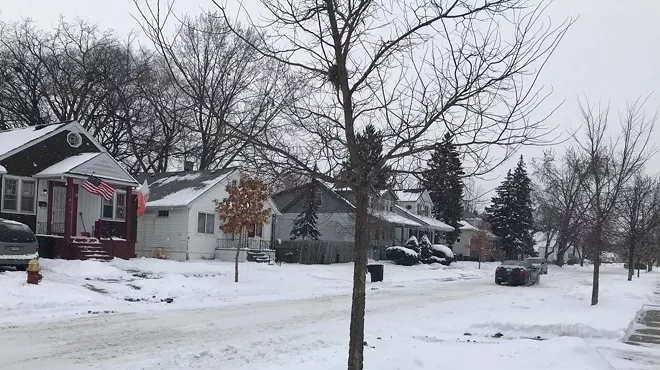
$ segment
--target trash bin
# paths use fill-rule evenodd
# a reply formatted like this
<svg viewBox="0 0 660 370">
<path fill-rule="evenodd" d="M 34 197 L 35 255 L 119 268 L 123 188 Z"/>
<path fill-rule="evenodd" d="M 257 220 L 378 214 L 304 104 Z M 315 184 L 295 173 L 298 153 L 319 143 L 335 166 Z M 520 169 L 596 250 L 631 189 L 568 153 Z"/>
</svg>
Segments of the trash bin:
<svg viewBox="0 0 660 370">
<path fill-rule="evenodd" d="M 382 264 L 369 264 L 368 266 L 367 264 L 367 269 L 370 274 L 371 278 L 371 282 L 379 282 L 383 281 L 384 275 L 384 265 Z"/>
</svg>

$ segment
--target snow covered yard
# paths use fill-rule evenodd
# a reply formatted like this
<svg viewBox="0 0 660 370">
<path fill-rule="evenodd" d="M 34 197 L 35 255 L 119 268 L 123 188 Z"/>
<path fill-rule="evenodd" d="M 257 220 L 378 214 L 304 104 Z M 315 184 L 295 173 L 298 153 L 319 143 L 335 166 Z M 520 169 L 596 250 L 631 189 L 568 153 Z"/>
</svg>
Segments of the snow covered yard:
<svg viewBox="0 0 660 370">
<path fill-rule="evenodd" d="M 57 317 L 67 310 L 82 310 L 67 301 L 71 295 L 79 305 L 113 307 L 117 314 L 93 315 L 31 324 L 3 299 L 2 312 L 12 313 L 14 324 L 0 327 L 0 368 L 51 369 L 289 369 L 345 369 L 350 311 L 351 265 L 307 266 L 293 265 L 273 266 L 241 264 L 241 283 L 232 283 L 232 264 L 210 262 L 186 263 L 149 260 L 133 260 L 98 264 L 87 262 L 43 261 L 50 281 L 29 294 L 31 304 L 41 297 L 48 300 Z M 552 267 L 539 286 L 525 287 L 496 286 L 493 281 L 494 264 L 485 264 L 478 271 L 474 262 L 449 266 L 385 266 L 386 282 L 368 285 L 367 297 L 365 369 L 506 369 L 532 366 L 535 370 L 564 369 L 570 370 L 657 369 L 660 362 L 660 349 L 629 346 L 621 342 L 635 314 L 650 297 L 659 276 L 654 272 L 632 282 L 625 281 L 626 271 L 620 266 L 603 266 L 600 305 L 589 306 L 591 267 Z M 124 295 L 135 292 L 176 296 L 174 303 L 124 301 Z M 0 284 L 14 283 L 13 292 L 26 289 L 11 272 L 0 274 Z M 109 289 L 107 293 L 99 293 L 80 285 L 91 282 L 96 288 Z M 84 280 L 88 268 L 95 271 L 94 280 Z M 39 345 L 29 345 L 36 338 L 45 338 Z M 127 282 L 104 281 L 100 279 L 135 280 Z M 139 291 L 126 284 L 142 284 Z M 64 287 L 76 288 L 69 296 Z M 12 293 L 10 300 L 16 303 L 20 300 Z M 150 274 L 161 278 L 149 279 Z"/>
<path fill-rule="evenodd" d="M 52 260 L 41 259 L 43 281 L 37 286 L 27 285 L 25 272 L 6 271 L 0 274 L 0 286 L 4 292 L 4 298 L 0 302 L 0 323 L 12 323 L 102 313 L 135 312 L 218 306 L 232 304 L 310 298 L 332 295 L 350 295 L 352 287 L 352 264 L 321 265 L 271 265 L 252 263 L 241 263 L 239 269 L 239 283 L 234 283 L 234 263 L 211 261 L 181 262 L 144 258 L 128 260 L 115 259 L 109 262 Z M 433 265 L 410 267 L 398 266 L 385 262 L 385 281 L 374 286 L 380 289 L 392 289 L 403 288 L 411 282 L 430 284 L 436 282 L 477 279 L 490 276 L 491 271 L 487 269 L 477 270 L 474 264 L 460 263 L 449 266 Z M 171 303 L 164 301 L 170 297 Z"/>
</svg>

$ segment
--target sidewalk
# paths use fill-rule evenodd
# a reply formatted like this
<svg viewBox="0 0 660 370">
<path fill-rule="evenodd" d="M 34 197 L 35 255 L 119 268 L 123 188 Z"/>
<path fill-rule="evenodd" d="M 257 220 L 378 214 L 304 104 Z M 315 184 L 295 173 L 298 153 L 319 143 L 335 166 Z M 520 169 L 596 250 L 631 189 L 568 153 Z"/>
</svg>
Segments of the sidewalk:
<svg viewBox="0 0 660 370">
<path fill-rule="evenodd" d="M 654 294 L 651 302 L 643 306 L 636 318 L 630 331 L 626 343 L 634 345 L 645 345 L 660 346 L 660 284 L 659 282 L 654 291 Z"/>
</svg>

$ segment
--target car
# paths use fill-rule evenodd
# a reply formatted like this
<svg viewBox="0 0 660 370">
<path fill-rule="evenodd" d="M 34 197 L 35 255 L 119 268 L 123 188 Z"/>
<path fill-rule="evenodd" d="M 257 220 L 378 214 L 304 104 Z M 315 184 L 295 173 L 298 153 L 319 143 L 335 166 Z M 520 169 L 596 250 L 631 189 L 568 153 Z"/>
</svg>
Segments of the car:
<svg viewBox="0 0 660 370">
<path fill-rule="evenodd" d="M 500 285 L 504 283 L 508 285 L 531 285 L 540 283 L 540 268 L 535 267 L 533 264 L 527 261 L 511 260 L 507 260 L 497 267 L 495 275 L 495 280 L 496 284 Z"/>
<path fill-rule="evenodd" d="M 541 275 L 542 274 L 547 274 L 548 272 L 548 263 L 546 259 L 541 257 L 529 257 L 525 260 L 533 264 L 535 267 L 540 268 Z"/>
<path fill-rule="evenodd" d="M 26 225 L 22 223 L 10 220 L 0 218 L 0 266 L 13 266 L 18 270 L 25 270 L 30 260 L 38 258 L 38 242 L 36 237 L 32 230 Z"/>
</svg>

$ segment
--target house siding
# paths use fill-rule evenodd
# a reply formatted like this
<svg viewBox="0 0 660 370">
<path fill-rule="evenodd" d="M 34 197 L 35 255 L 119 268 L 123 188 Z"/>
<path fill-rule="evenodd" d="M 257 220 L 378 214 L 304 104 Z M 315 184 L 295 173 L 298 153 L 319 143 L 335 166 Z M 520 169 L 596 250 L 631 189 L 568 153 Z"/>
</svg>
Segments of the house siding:
<svg viewBox="0 0 660 370">
<path fill-rule="evenodd" d="M 317 228 L 321 234 L 318 240 L 330 241 L 353 242 L 355 231 L 355 221 L 354 214 L 348 213 L 318 213 Z M 276 224 L 275 239 L 285 240 L 289 240 L 293 225 L 299 213 L 285 213 L 277 218 Z"/>
<path fill-rule="evenodd" d="M 139 219 L 137 230 L 136 253 L 138 257 L 152 257 L 154 252 L 158 248 L 162 248 L 168 259 L 178 260 L 181 261 L 186 260 L 188 245 L 188 208 L 178 208 L 176 209 L 170 209 L 168 217 L 158 217 L 158 210 L 148 210 Z"/>
<path fill-rule="evenodd" d="M 472 237 L 474 232 L 470 230 L 462 230 L 460 236 L 460 242 L 457 241 L 452 247 L 454 254 L 461 255 L 468 257 L 470 256 L 470 245 Z"/>
</svg>

